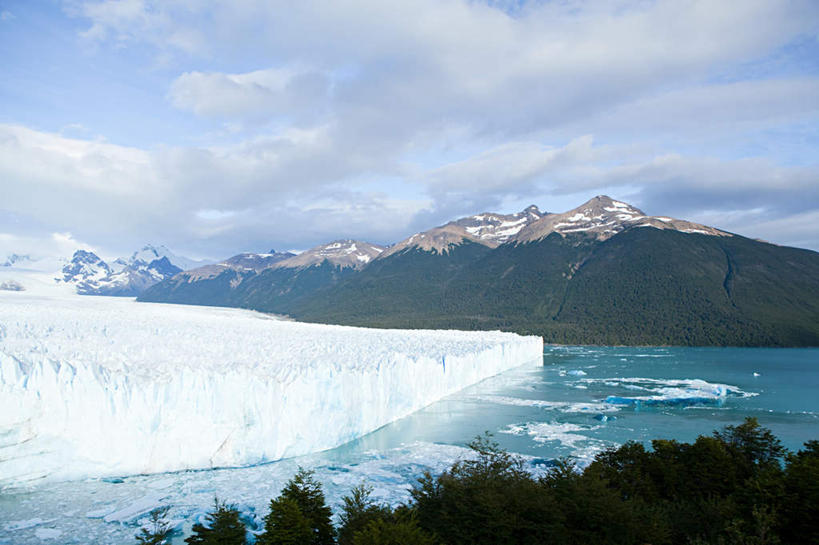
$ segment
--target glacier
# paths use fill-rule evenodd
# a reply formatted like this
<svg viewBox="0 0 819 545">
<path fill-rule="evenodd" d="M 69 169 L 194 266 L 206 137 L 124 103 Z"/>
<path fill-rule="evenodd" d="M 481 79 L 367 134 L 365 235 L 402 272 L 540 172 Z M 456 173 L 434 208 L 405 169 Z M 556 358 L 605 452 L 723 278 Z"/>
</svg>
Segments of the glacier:
<svg viewBox="0 0 819 545">
<path fill-rule="evenodd" d="M 333 448 L 370 432 L 468 386 L 506 370 L 542 358 L 542 339 L 498 332 L 380 330 L 293 322 L 246 310 L 145 303 L 118 298 L 23 292 L 0 292 L 0 487 L 20 486 L 36 482 L 155 473 L 188 469 L 245 466 Z"/>
</svg>

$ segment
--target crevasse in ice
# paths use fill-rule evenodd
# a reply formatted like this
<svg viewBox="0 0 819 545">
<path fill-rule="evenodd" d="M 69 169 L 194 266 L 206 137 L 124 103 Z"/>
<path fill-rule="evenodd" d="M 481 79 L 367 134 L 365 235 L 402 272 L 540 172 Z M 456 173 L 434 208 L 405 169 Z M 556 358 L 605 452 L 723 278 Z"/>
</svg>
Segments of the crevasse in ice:
<svg viewBox="0 0 819 545">
<path fill-rule="evenodd" d="M 0 486 L 18 485 L 35 480 L 58 480 L 252 464 L 332 448 L 378 428 L 487 377 L 541 357 L 542 339 L 497 332 L 423 331 L 378 330 L 291 322 L 248 311 L 142 303 L 105 297 L 65 297 L 36 295 L 5 292 L 0 299 Z"/>
</svg>

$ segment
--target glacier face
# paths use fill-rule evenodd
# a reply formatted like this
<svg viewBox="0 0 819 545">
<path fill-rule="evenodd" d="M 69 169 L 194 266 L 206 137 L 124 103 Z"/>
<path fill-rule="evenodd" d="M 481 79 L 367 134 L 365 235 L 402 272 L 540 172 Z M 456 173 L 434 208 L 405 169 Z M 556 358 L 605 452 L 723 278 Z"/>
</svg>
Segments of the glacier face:
<svg viewBox="0 0 819 545">
<path fill-rule="evenodd" d="M 89 298 L 0 292 L 0 486 L 16 486 L 29 482 L 255 464 L 335 447 L 387 424 L 482 379 L 541 357 L 542 339 L 497 332 L 425 331 L 380 330 L 298 323 L 244 310 L 142 303 L 109 297 Z"/>
</svg>

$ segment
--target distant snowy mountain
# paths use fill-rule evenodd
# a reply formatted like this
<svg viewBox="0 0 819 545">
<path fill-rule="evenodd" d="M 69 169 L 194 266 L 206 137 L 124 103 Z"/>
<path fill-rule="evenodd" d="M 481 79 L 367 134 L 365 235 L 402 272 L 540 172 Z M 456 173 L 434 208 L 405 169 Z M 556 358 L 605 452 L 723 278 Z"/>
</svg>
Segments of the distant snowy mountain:
<svg viewBox="0 0 819 545">
<path fill-rule="evenodd" d="M 76 285 L 77 294 L 88 295 L 137 296 L 149 287 L 184 270 L 183 267 L 194 266 L 202 263 L 175 255 L 162 245 L 157 247 L 148 245 L 136 252 L 129 258 L 118 258 L 109 265 L 93 252 L 82 250 L 76 251 L 69 262 L 62 268 L 60 281 Z"/>
<path fill-rule="evenodd" d="M 28 254 L 24 255 L 20 255 L 15 253 L 12 253 L 7 256 L 0 265 L 0 267 L 10 267 L 15 266 L 20 267 L 32 261 L 32 257 Z"/>
<path fill-rule="evenodd" d="M 73 255 L 70 261 L 62 269 L 62 282 L 75 283 L 78 287 L 86 284 L 91 285 L 101 282 L 112 274 L 112 270 L 109 265 L 93 252 L 84 250 L 77 250 Z"/>
<path fill-rule="evenodd" d="M 162 258 L 166 258 L 173 265 L 184 271 L 208 264 L 206 261 L 196 260 L 181 256 L 176 255 L 163 245 L 155 246 L 151 245 L 147 245 L 133 254 L 127 261 L 129 263 L 142 262 L 147 264 Z"/>
<path fill-rule="evenodd" d="M 512 214 L 483 213 L 458 219 L 424 232 L 414 234 L 406 239 L 395 244 L 385 251 L 380 257 L 385 258 L 412 248 L 439 253 L 446 253 L 452 245 L 458 245 L 466 241 L 473 242 L 493 248 L 508 241 L 517 235 L 523 229 L 547 215 L 539 210 L 537 206 L 531 205 L 522 211 Z"/>
</svg>

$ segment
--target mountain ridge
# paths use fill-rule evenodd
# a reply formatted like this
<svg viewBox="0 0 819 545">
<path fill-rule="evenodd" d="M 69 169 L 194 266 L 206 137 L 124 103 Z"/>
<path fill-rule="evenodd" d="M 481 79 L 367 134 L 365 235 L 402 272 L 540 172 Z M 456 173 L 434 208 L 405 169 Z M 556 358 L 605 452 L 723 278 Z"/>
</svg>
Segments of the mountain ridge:
<svg viewBox="0 0 819 545">
<path fill-rule="evenodd" d="M 684 220 L 680 220 L 664 216 L 648 216 L 643 211 L 624 202 L 615 200 L 605 195 L 599 195 L 576 208 L 563 213 L 545 215 L 538 220 L 524 227 L 515 238 L 515 242 L 528 242 L 544 238 L 553 232 L 563 234 L 583 232 L 593 234 L 600 240 L 606 240 L 628 228 L 639 227 L 649 227 L 674 230 L 689 233 L 697 233 L 715 236 L 731 236 L 731 234 L 715 228 Z"/>
<path fill-rule="evenodd" d="M 173 277 L 147 289 L 138 300 L 231 306 L 289 315 L 297 320 L 371 327 L 497 329 L 540 335 L 548 342 L 576 344 L 660 344 L 770 346 L 819 346 L 819 253 L 763 243 L 705 225 L 663 216 L 649 216 L 629 204 L 601 195 L 566 213 L 543 213 L 536 206 L 508 215 L 486 213 L 460 218 L 403 240 L 358 266 L 322 258 L 322 248 L 348 249 L 353 241 L 337 241 L 316 247 L 310 258 L 294 256 L 260 271 L 248 271 L 238 279 L 227 274 L 198 283 L 175 286 Z"/>
</svg>

